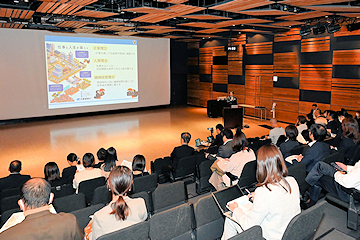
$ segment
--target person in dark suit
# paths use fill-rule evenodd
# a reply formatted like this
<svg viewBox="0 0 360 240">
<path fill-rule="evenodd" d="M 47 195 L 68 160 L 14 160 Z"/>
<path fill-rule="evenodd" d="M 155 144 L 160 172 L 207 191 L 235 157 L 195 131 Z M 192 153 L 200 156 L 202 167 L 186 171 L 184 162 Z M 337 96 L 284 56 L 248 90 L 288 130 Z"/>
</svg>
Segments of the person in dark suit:
<svg viewBox="0 0 360 240">
<path fill-rule="evenodd" d="M 178 163 L 180 159 L 185 157 L 192 156 L 194 153 L 194 148 L 188 146 L 189 141 L 190 143 L 191 138 L 191 134 L 187 132 L 183 132 L 181 135 L 181 146 L 175 147 L 172 152 L 170 156 L 172 160 L 172 165 L 170 166 L 174 169 L 176 169 L 178 165 Z"/>
<path fill-rule="evenodd" d="M 227 129 L 224 129 L 222 133 L 223 139 L 224 144 L 220 146 L 216 155 L 217 156 L 213 156 L 207 153 L 206 153 L 205 157 L 210 160 L 216 160 L 218 156 L 219 157 L 224 158 L 229 158 L 234 152 L 232 146 L 233 133 L 230 129 L 226 128 Z"/>
<path fill-rule="evenodd" d="M 224 129 L 224 126 L 221 124 L 217 124 L 216 127 L 216 131 L 217 135 L 216 135 L 214 140 L 211 144 L 211 146 L 219 146 L 223 145 L 222 135 L 221 134 Z"/>
<path fill-rule="evenodd" d="M 306 172 L 310 172 L 314 165 L 324 157 L 329 156 L 332 152 L 332 151 L 329 144 L 323 142 L 326 136 L 327 131 L 326 130 L 324 126 L 319 124 L 314 124 L 310 127 L 310 131 L 309 136 L 312 142 L 309 143 L 310 148 L 308 148 L 302 156 L 301 153 L 297 159 L 298 162 L 302 162 L 306 164 Z M 293 161 L 296 162 L 296 160 Z"/>
<path fill-rule="evenodd" d="M 237 105 L 237 99 L 234 95 L 234 93 L 235 92 L 231 91 L 230 90 L 229 95 L 226 99 L 226 102 L 228 106 L 235 105 Z"/>
<path fill-rule="evenodd" d="M 317 105 L 315 102 L 312 106 L 312 108 L 309 114 L 310 114 L 314 117 L 311 118 L 315 119 L 316 118 L 315 113 L 318 109 L 319 110 Z"/>
<path fill-rule="evenodd" d="M 21 161 L 17 160 L 15 160 L 11 162 L 9 167 L 10 175 L 6 177 L 0 179 L 0 192 L 7 189 L 18 188 L 19 188 L 27 181 L 31 178 L 30 175 L 21 175 L 20 172 L 22 168 L 22 164 Z"/>
<path fill-rule="evenodd" d="M 342 122 L 342 137 L 338 148 L 339 150 L 344 152 L 344 157 L 348 159 L 352 158 L 360 141 L 360 136 L 358 123 L 355 119 L 351 118 L 345 118 Z M 356 161 L 359 159 L 352 159 Z"/>
<path fill-rule="evenodd" d="M 11 227 L 0 234 L 0 239 L 11 239 L 15 240 L 26 239 L 32 240 L 39 239 L 74 240 L 79 240 L 83 239 L 83 235 L 76 218 L 74 215 L 67 213 L 60 213 L 54 214 L 50 212 L 49 204 L 52 202 L 54 195 L 51 191 L 51 185 L 44 179 L 38 178 L 34 178 L 27 181 L 23 186 L 21 190 L 21 198 L 18 202 L 20 209 L 24 212 L 25 218 L 21 223 Z"/>
<path fill-rule="evenodd" d="M 297 127 L 294 126 L 296 125 L 288 125 L 285 129 L 285 134 L 287 139 L 284 142 L 280 144 L 280 150 L 283 155 L 284 159 L 291 155 L 290 151 L 293 148 L 300 145 L 300 143 L 296 140 L 298 135 L 298 131 Z"/>
<path fill-rule="evenodd" d="M 329 135 L 333 138 L 329 140 L 326 142 L 329 143 L 331 145 L 336 147 L 339 146 L 341 139 L 342 132 L 341 125 L 338 120 L 338 117 L 335 111 L 332 111 L 330 110 L 327 115 L 328 124 L 327 124 L 326 128 L 328 132 L 328 136 Z"/>
</svg>

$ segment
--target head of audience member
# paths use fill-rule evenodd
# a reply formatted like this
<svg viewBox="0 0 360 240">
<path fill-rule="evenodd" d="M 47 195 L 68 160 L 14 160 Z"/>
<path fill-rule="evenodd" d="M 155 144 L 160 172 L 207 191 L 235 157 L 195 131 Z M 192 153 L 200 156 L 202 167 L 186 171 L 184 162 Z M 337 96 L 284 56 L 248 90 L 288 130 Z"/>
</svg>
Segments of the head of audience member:
<svg viewBox="0 0 360 240">
<path fill-rule="evenodd" d="M 333 110 L 329 110 L 329 111 L 326 118 L 327 118 L 328 122 L 329 121 L 337 120 L 338 118 L 337 113 L 334 111 Z"/>
<path fill-rule="evenodd" d="M 270 121 L 270 125 L 272 128 L 276 128 L 279 127 L 278 124 L 277 119 L 273 118 L 271 118 Z"/>
<path fill-rule="evenodd" d="M 230 97 L 233 97 L 234 95 L 234 91 L 230 91 L 229 94 Z"/>
<path fill-rule="evenodd" d="M 285 128 L 285 134 L 288 139 L 292 141 L 296 141 L 296 139 L 298 135 L 298 131 L 297 127 L 291 124 L 289 125 Z"/>
<path fill-rule="evenodd" d="M 44 170 L 45 179 L 50 183 L 55 180 L 60 179 L 60 172 L 58 166 L 55 162 L 49 162 L 45 165 Z"/>
<path fill-rule="evenodd" d="M 77 166 L 75 165 L 80 164 L 80 160 L 75 153 L 71 153 L 67 156 L 67 160 L 70 166 Z"/>
<path fill-rule="evenodd" d="M 349 117 L 349 115 L 347 111 L 348 110 L 346 110 L 343 108 L 341 108 L 341 110 L 337 112 L 339 122 L 341 123 L 346 117 Z"/>
<path fill-rule="evenodd" d="M 85 168 L 89 168 L 93 167 L 93 166 L 95 162 L 94 155 L 91 153 L 85 153 L 82 159 L 83 165 Z"/>
<path fill-rule="evenodd" d="M 314 111 L 318 108 L 317 104 L 313 104 L 312 107 L 312 108 Z"/>
<path fill-rule="evenodd" d="M 217 124 L 216 127 L 216 134 L 220 134 L 224 129 L 224 126 L 221 124 Z"/>
<path fill-rule="evenodd" d="M 52 202 L 54 196 L 51 192 L 51 184 L 44 179 L 38 178 L 33 178 L 29 180 L 22 186 L 21 190 L 20 199 L 18 202 L 19 205 L 21 210 L 26 211 L 46 206 Z"/>
<path fill-rule="evenodd" d="M 186 144 L 186 145 L 190 142 L 191 138 L 191 134 L 188 132 L 183 132 L 181 135 L 181 144 Z"/>
<path fill-rule="evenodd" d="M 106 154 L 106 150 L 104 148 L 100 148 L 97 152 L 97 157 L 100 162 L 104 162 L 105 160 Z"/>
<path fill-rule="evenodd" d="M 108 172 L 115 166 L 116 166 L 117 157 L 117 153 L 115 148 L 113 147 L 109 147 L 106 151 L 104 165 L 104 171 Z"/>
<path fill-rule="evenodd" d="M 356 111 L 355 115 L 355 119 L 360 119 L 360 111 Z"/>
<path fill-rule="evenodd" d="M 22 169 L 22 165 L 21 161 L 17 160 L 15 160 L 11 162 L 9 166 L 9 169 L 10 173 L 20 173 L 21 169 Z"/>
<path fill-rule="evenodd" d="M 238 133 L 236 133 L 233 139 L 232 143 L 232 147 L 235 152 L 237 152 L 245 150 L 251 151 L 250 150 L 248 147 L 249 143 L 244 133 L 242 132 Z"/>
<path fill-rule="evenodd" d="M 328 123 L 326 118 L 322 116 L 320 116 L 316 118 L 315 121 L 316 124 L 320 124 L 326 127 L 327 123 Z"/>
<path fill-rule="evenodd" d="M 326 129 L 323 125 L 319 124 L 312 124 L 310 128 L 309 135 L 309 139 L 310 137 L 311 141 L 323 141 L 325 138 L 327 134 L 327 130 Z"/>
<path fill-rule="evenodd" d="M 136 171 L 143 172 L 145 170 L 146 162 L 145 157 L 142 155 L 135 155 L 133 159 L 132 165 L 132 169 L 134 173 Z"/>
<path fill-rule="evenodd" d="M 325 110 L 323 113 L 323 115 L 326 119 L 328 115 L 331 110 Z"/>
<path fill-rule="evenodd" d="M 227 128 L 225 128 L 221 134 L 222 134 L 223 140 L 224 143 L 229 140 L 233 139 L 233 131 L 232 133 L 231 129 Z"/>
<path fill-rule="evenodd" d="M 125 166 L 115 166 L 111 171 L 108 180 L 108 186 L 111 191 L 113 195 L 113 200 L 117 200 L 111 206 L 113 210 L 110 214 L 114 214 L 117 220 L 125 220 L 129 214 L 130 210 L 124 199 L 124 197 L 130 189 L 132 185 L 133 181 L 133 176 L 131 170 Z"/>
<path fill-rule="evenodd" d="M 288 176 L 288 170 L 286 166 L 282 155 L 279 149 L 275 145 L 271 144 L 269 145 L 265 145 L 260 148 L 257 152 L 257 166 L 256 177 L 258 182 L 257 186 L 264 186 L 269 189 L 268 184 L 277 184 L 283 180 L 288 191 L 291 192 L 290 186 L 288 182 L 286 181 L 285 177 Z"/>
<path fill-rule="evenodd" d="M 315 109 L 314 115 L 315 119 L 321 116 L 321 111 L 322 110 L 318 109 L 316 111 Z"/>
<path fill-rule="evenodd" d="M 302 115 L 299 115 L 297 119 L 296 126 L 297 124 L 297 126 L 301 124 L 305 124 L 306 122 L 306 117 Z"/>
<path fill-rule="evenodd" d="M 346 137 L 351 139 L 353 140 L 356 145 L 360 140 L 359 126 L 357 121 L 355 119 L 351 118 L 345 118 L 342 122 L 342 137 Z"/>
</svg>

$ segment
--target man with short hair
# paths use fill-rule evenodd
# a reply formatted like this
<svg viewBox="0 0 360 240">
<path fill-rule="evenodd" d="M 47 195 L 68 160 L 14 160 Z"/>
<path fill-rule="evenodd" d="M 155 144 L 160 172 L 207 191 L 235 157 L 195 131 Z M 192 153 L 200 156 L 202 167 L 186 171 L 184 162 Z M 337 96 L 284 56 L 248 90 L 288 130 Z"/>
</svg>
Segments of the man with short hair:
<svg viewBox="0 0 360 240">
<path fill-rule="evenodd" d="M 276 145 L 276 144 L 278 140 L 281 135 L 285 135 L 285 129 L 278 125 L 277 119 L 273 118 L 271 119 L 270 120 L 270 124 L 272 128 L 269 132 L 268 140 L 269 139 L 271 139 L 271 143 Z"/>
<path fill-rule="evenodd" d="M 311 114 L 313 117 L 314 120 L 316 118 L 315 113 L 318 109 L 319 110 L 317 105 L 315 102 L 313 105 L 312 103 L 312 108 L 309 114 Z"/>
<path fill-rule="evenodd" d="M 191 134 L 187 132 L 183 132 L 181 135 L 180 142 L 181 142 L 181 146 L 175 147 L 170 155 L 172 160 L 172 164 L 171 167 L 176 170 L 180 159 L 186 157 L 192 156 L 194 153 L 194 148 L 188 146 L 189 141 L 190 143 L 191 138 Z"/>
<path fill-rule="evenodd" d="M 223 145 L 220 146 L 217 153 L 215 157 L 207 153 L 206 156 L 207 159 L 211 160 L 215 160 L 218 158 L 216 157 L 226 158 L 230 158 L 230 157 L 234 152 L 232 148 L 233 132 L 228 128 L 227 128 L 223 130 L 222 135 L 223 141 Z"/>
<path fill-rule="evenodd" d="M 21 175 L 20 172 L 22 169 L 22 165 L 21 161 L 17 160 L 15 160 L 11 162 L 9 166 L 10 175 L 6 177 L 0 179 L 0 192 L 7 189 L 18 188 L 20 188 L 25 182 L 31 178 L 30 175 Z"/>
<path fill-rule="evenodd" d="M 305 151 L 303 156 L 302 157 L 301 153 L 297 159 L 298 162 L 302 162 L 306 164 L 306 172 L 310 172 L 314 165 L 324 157 L 330 155 L 332 151 L 329 144 L 323 142 L 326 136 L 327 131 L 326 130 L 324 126 L 319 124 L 314 124 L 310 127 L 310 131 L 309 136 L 311 140 L 312 141 L 308 144 L 309 148 Z"/>
<path fill-rule="evenodd" d="M 22 222 L 6 230 L 0 234 L 0 239 L 10 239 L 15 240 L 19 239 L 36 240 L 48 239 L 71 240 L 79 240 L 83 238 L 83 235 L 76 218 L 73 214 L 63 213 L 54 214 L 49 211 L 49 204 L 52 202 L 54 195 L 51 191 L 51 186 L 46 180 L 39 178 L 34 178 L 27 181 L 23 186 L 21 190 L 21 198 L 18 202 L 20 209 L 24 212 L 25 218 Z"/>
</svg>

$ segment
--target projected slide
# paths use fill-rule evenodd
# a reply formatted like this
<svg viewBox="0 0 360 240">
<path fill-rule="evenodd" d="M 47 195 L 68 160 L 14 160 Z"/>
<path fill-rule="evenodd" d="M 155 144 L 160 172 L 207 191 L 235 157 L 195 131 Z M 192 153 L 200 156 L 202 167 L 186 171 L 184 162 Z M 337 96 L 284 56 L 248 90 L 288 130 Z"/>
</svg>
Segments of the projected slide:
<svg viewBox="0 0 360 240">
<path fill-rule="evenodd" d="M 138 102 L 138 80 L 137 57 L 137 40 L 119 39 L 91 38 L 71 37 L 45 36 L 47 75 L 48 105 L 49 109 L 76 107 L 134 102 Z"/>
</svg>

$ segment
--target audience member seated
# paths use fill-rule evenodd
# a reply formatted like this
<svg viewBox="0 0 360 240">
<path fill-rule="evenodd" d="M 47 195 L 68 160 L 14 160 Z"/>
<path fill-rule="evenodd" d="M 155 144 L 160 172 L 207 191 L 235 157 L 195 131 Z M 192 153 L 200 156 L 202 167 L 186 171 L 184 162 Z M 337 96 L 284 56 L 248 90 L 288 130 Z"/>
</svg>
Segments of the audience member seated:
<svg viewBox="0 0 360 240">
<path fill-rule="evenodd" d="M 266 136 L 267 139 L 271 139 L 271 143 L 274 144 L 276 144 L 278 140 L 278 139 L 281 135 L 285 135 L 285 129 L 278 125 L 278 124 L 277 120 L 274 118 L 271 119 L 270 120 L 270 124 L 272 128 L 269 132 L 269 136 Z"/>
<path fill-rule="evenodd" d="M 306 117 L 306 122 L 308 129 L 315 123 L 314 120 L 313 115 L 311 114 L 307 114 Z"/>
<path fill-rule="evenodd" d="M 340 137 L 341 135 L 341 124 L 339 123 L 337 115 L 335 111 L 329 111 L 328 115 L 327 116 L 328 123 L 326 127 L 328 132 L 329 133 L 331 137 L 335 138 L 336 137 Z"/>
<path fill-rule="evenodd" d="M 360 111 L 356 111 L 355 118 L 355 119 L 358 123 L 359 127 L 360 125 Z M 360 132 L 360 127 L 359 130 Z"/>
<path fill-rule="evenodd" d="M 323 115 L 326 119 L 329 114 L 331 110 L 326 110 L 323 112 Z"/>
<path fill-rule="evenodd" d="M 71 153 L 67 156 L 67 160 L 70 166 L 71 167 L 64 168 L 62 172 L 62 178 L 66 179 L 67 184 L 68 183 L 72 183 L 74 178 L 74 176 L 77 171 L 79 172 L 84 170 L 84 166 L 82 164 L 81 166 L 80 160 L 75 153 Z"/>
<path fill-rule="evenodd" d="M 132 199 L 127 196 L 127 193 L 131 187 L 133 182 L 131 170 L 124 166 L 115 166 L 110 173 L 108 181 L 108 185 L 112 193 L 112 201 L 106 206 L 95 213 L 92 222 L 92 236 L 88 239 L 96 239 L 102 235 L 122 229 L 143 221 L 147 220 L 147 211 L 145 201 L 141 198 L 136 198 Z"/>
<path fill-rule="evenodd" d="M 297 159 L 298 162 L 302 162 L 306 164 L 306 171 L 309 172 L 317 162 L 321 160 L 322 158 L 327 156 L 331 154 L 331 149 L 329 144 L 323 142 L 326 136 L 326 131 L 325 127 L 319 124 L 313 124 L 310 128 L 309 136 L 311 140 L 312 141 L 308 144 L 309 148 L 305 151 L 304 155 L 299 155 Z M 296 163 L 295 159 L 293 162 Z"/>
<path fill-rule="evenodd" d="M 315 120 L 315 122 L 316 124 L 320 124 L 324 126 L 325 127 L 326 127 L 328 123 L 327 119 L 323 116 L 318 116 Z"/>
<path fill-rule="evenodd" d="M 321 190 L 323 189 L 345 202 L 349 202 L 349 194 L 342 190 L 341 186 L 348 188 L 355 188 L 360 191 L 360 160 L 353 166 L 348 166 L 339 162 L 335 163 L 347 172 L 347 175 L 342 172 L 335 170 L 335 168 L 328 164 L 324 162 L 318 162 L 306 177 L 305 181 L 311 186 L 309 190 L 309 194 L 310 202 L 306 203 L 304 209 L 313 206 L 317 201 L 320 195 Z"/>
<path fill-rule="evenodd" d="M 249 195 L 253 201 L 253 205 L 249 213 L 246 214 L 239 208 L 237 203 L 230 204 L 229 208 L 233 213 L 233 217 L 237 223 L 227 218 L 225 220 L 224 230 L 222 240 L 228 239 L 242 231 L 238 223 L 242 226 L 243 231 L 255 225 L 260 225 L 262 229 L 264 238 L 269 239 L 281 239 L 284 232 L 287 226 L 293 217 L 300 213 L 300 197 L 299 188 L 296 181 L 293 177 L 288 176 L 288 171 L 285 165 L 283 157 L 277 147 L 273 145 L 265 145 L 257 151 L 257 178 L 258 184 L 254 194 Z"/>
<path fill-rule="evenodd" d="M 302 136 L 303 131 L 307 132 L 308 128 L 306 124 L 306 117 L 301 115 L 299 116 L 298 117 L 295 125 L 297 126 L 298 132 L 297 141 L 303 144 L 306 144 L 307 142 L 303 135 Z"/>
<path fill-rule="evenodd" d="M 55 162 L 49 162 L 45 165 L 44 170 L 45 180 L 46 180 L 50 183 L 51 187 L 54 187 L 66 184 L 66 179 L 60 177 L 60 172 L 58 166 Z"/>
<path fill-rule="evenodd" d="M 189 141 L 190 143 L 191 138 L 191 134 L 187 132 L 183 132 L 181 135 L 180 142 L 181 142 L 181 146 L 175 147 L 172 152 L 170 156 L 172 160 L 172 164 L 171 167 L 176 170 L 180 159 L 186 157 L 192 156 L 194 153 L 194 148 L 188 146 Z"/>
<path fill-rule="evenodd" d="M 230 130 L 232 129 L 225 128 L 222 133 L 223 140 L 224 144 L 220 146 L 217 153 L 215 157 L 207 153 L 205 155 L 206 158 L 210 160 L 215 160 L 219 157 L 224 158 L 229 158 L 234 152 L 232 148 L 233 132 Z"/>
<path fill-rule="evenodd" d="M 7 189 L 18 188 L 19 188 L 27 181 L 31 178 L 30 175 L 24 175 L 20 174 L 20 172 L 22 169 L 22 165 L 21 161 L 17 160 L 15 160 L 11 162 L 9 166 L 10 175 L 6 177 L 0 179 L 0 192 Z"/>
<path fill-rule="evenodd" d="M 221 146 L 223 143 L 221 132 L 225 129 L 224 128 L 222 124 L 217 124 L 216 126 L 216 130 L 215 130 L 217 135 L 216 136 L 214 140 L 211 144 L 211 146 Z"/>
<path fill-rule="evenodd" d="M 297 140 L 298 133 L 298 129 L 293 125 L 288 125 L 285 129 L 285 133 L 287 140 L 286 138 L 285 142 L 280 145 L 280 150 L 284 158 L 286 158 L 291 155 L 290 150 L 295 147 L 300 145 L 300 144 Z"/>
<path fill-rule="evenodd" d="M 101 169 L 93 168 L 94 162 L 94 157 L 92 153 L 86 153 L 83 157 L 82 162 L 83 160 L 83 165 L 85 168 L 85 170 L 76 173 L 74 177 L 73 183 L 73 187 L 76 191 L 76 194 L 78 191 L 78 187 L 80 182 L 96 178 L 103 176 L 102 175 Z"/>
<path fill-rule="evenodd" d="M 226 171 L 237 177 L 240 177 L 242 171 L 245 164 L 250 161 L 256 160 L 256 157 L 254 151 L 248 147 L 248 143 L 249 144 L 245 135 L 242 131 L 241 133 L 236 133 L 234 138 L 232 142 L 232 147 L 235 154 L 231 155 L 230 159 L 226 159 L 218 157 L 215 163 L 217 166 L 216 170 L 213 172 L 209 180 L 210 184 L 212 184 L 217 190 L 221 190 L 227 186 L 230 186 L 230 180 L 225 174 Z M 237 184 L 236 180 L 233 184 Z M 212 170 L 214 169 L 212 166 Z"/>
<path fill-rule="evenodd" d="M 67 213 L 60 213 L 54 214 L 49 211 L 49 205 L 52 201 L 54 196 L 51 192 L 51 187 L 49 183 L 43 179 L 38 178 L 34 178 L 27 181 L 23 186 L 21 190 L 21 198 L 18 202 L 20 209 L 24 212 L 25 218 L 22 222 L 6 230 L 0 234 L 0 239 L 7 239 L 18 240 L 29 239 L 33 240 L 38 239 L 48 239 L 71 240 L 79 240 L 83 239 L 83 235 L 76 218 L 74 215 Z"/>
<path fill-rule="evenodd" d="M 317 104 L 313 104 L 312 107 L 312 108 L 309 114 L 313 115 L 312 116 L 312 119 L 316 119 L 316 118 L 315 114 L 318 109 L 319 111 Z"/>
<path fill-rule="evenodd" d="M 353 117 L 349 114 L 348 114 L 347 110 L 346 110 L 343 108 L 341 108 L 341 110 L 337 112 L 336 113 L 338 117 L 339 122 L 342 123 L 343 120 L 348 117 Z"/>
<path fill-rule="evenodd" d="M 351 118 L 345 118 L 342 122 L 342 137 L 339 146 L 339 150 L 343 150 L 345 154 L 344 157 L 350 159 L 354 154 L 360 140 L 360 136 L 358 123 L 355 119 Z"/>
<path fill-rule="evenodd" d="M 109 176 L 111 169 L 119 164 L 118 160 L 117 155 L 116 149 L 113 147 L 111 147 L 106 150 L 105 159 L 104 163 L 102 164 L 100 168 L 102 172 L 102 177 L 103 175 L 106 179 Z"/>
<path fill-rule="evenodd" d="M 135 178 L 137 177 L 149 175 L 149 173 L 145 171 L 146 161 L 144 156 L 142 155 L 135 155 L 133 159 L 132 165 L 133 177 Z"/>
<path fill-rule="evenodd" d="M 228 106 L 235 105 L 237 105 L 237 99 L 234 95 L 234 91 L 230 91 L 229 94 L 230 95 L 226 98 L 226 102 Z"/>
<path fill-rule="evenodd" d="M 106 154 L 106 150 L 104 148 L 100 148 L 97 153 L 98 163 L 94 165 L 94 168 L 99 168 L 102 167 L 100 166 L 104 164 Z"/>
</svg>

